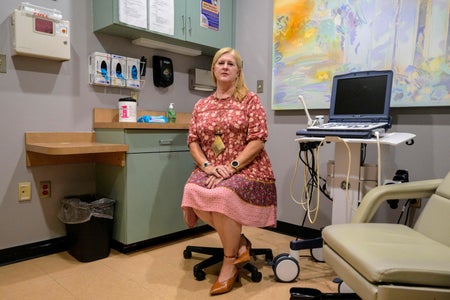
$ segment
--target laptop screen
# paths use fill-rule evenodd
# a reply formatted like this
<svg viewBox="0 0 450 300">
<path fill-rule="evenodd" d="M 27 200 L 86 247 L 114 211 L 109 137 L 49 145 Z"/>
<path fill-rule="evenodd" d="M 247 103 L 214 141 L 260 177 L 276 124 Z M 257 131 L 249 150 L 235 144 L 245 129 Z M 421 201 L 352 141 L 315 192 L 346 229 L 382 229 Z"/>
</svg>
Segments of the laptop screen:
<svg viewBox="0 0 450 300">
<path fill-rule="evenodd" d="M 366 120 L 381 121 L 389 119 L 390 100 L 391 95 L 393 72 L 389 70 L 385 71 L 370 71 L 356 72 L 334 76 L 333 81 L 330 110 L 330 120 L 337 121 L 357 121 Z"/>
</svg>

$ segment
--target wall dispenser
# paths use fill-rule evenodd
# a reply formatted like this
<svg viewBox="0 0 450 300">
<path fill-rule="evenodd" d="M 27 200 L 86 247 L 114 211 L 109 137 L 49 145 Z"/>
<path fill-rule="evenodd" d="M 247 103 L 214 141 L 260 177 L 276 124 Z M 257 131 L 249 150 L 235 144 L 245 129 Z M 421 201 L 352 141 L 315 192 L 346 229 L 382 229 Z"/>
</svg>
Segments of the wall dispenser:
<svg viewBox="0 0 450 300">
<path fill-rule="evenodd" d="M 27 3 L 22 3 L 18 9 L 15 9 L 11 16 L 11 34 L 12 56 L 16 55 L 29 56 L 53 60 L 62 61 L 70 60 L 70 38 L 69 21 L 62 20 L 62 16 L 61 12 L 55 9 L 44 8 Z"/>
<path fill-rule="evenodd" d="M 127 57 L 126 59 L 127 77 L 126 86 L 129 88 L 138 89 L 142 87 L 143 83 L 144 82 L 140 80 L 141 68 L 141 63 L 140 59 Z"/>
<path fill-rule="evenodd" d="M 88 58 L 89 64 L 89 83 L 92 85 L 117 87 L 122 88 L 134 89 L 138 90 L 142 88 L 144 84 L 144 80 L 141 79 L 141 60 L 136 58 L 127 57 L 113 54 L 98 52 L 92 52 Z"/>
<path fill-rule="evenodd" d="M 152 56 L 153 66 L 153 82 L 156 87 L 167 87 L 173 84 L 174 80 L 173 68 L 173 64 L 171 59 L 166 57 L 158 56 Z"/>
<path fill-rule="evenodd" d="M 196 69 L 190 69 L 189 72 L 189 86 L 190 90 L 202 91 L 206 91 L 210 92 L 215 90 L 215 86 L 213 81 L 212 79 L 211 72 L 212 71 L 195 68 Z"/>
<path fill-rule="evenodd" d="M 111 86 L 124 87 L 126 84 L 126 72 L 127 72 L 126 68 L 127 58 L 123 56 L 112 54 L 111 55 L 111 73 L 110 71 L 111 79 Z"/>
<path fill-rule="evenodd" d="M 110 73 L 111 55 L 106 53 L 94 52 L 89 57 L 89 74 L 90 84 L 99 85 L 110 85 Z"/>
</svg>

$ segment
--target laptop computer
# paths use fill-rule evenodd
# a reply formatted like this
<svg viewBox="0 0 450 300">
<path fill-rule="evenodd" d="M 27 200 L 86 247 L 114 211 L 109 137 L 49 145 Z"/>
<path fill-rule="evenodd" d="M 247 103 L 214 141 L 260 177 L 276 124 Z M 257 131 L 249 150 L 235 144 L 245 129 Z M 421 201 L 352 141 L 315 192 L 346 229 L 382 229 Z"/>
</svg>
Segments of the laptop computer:
<svg viewBox="0 0 450 300">
<path fill-rule="evenodd" d="M 320 125 L 312 126 L 297 131 L 296 135 L 321 137 L 329 135 L 344 137 L 366 138 L 370 138 L 373 130 L 378 129 L 388 130 L 392 124 L 392 119 L 390 115 L 390 105 L 393 76 L 392 70 L 383 70 L 381 71 L 361 71 L 338 75 L 333 76 L 332 90 L 331 94 L 329 118 L 328 122 Z"/>
</svg>

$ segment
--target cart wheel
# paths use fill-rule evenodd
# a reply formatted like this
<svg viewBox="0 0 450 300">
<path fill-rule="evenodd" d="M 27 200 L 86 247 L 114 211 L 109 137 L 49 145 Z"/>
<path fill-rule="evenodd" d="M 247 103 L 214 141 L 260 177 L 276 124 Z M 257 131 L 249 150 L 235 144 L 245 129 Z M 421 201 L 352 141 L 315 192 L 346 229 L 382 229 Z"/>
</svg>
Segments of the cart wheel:
<svg viewBox="0 0 450 300">
<path fill-rule="evenodd" d="M 338 292 L 341 294 L 355 293 L 354 292 L 344 281 L 341 281 L 338 285 Z"/>
<path fill-rule="evenodd" d="M 271 266 L 272 264 L 272 268 L 275 273 L 276 271 L 276 266 L 277 260 L 278 262 L 281 258 L 286 257 L 287 257 L 290 255 L 287 253 L 282 253 L 274 257 L 272 261 L 270 264 Z"/>
<path fill-rule="evenodd" d="M 319 247 L 321 248 L 314 248 L 310 249 L 310 253 L 312 258 L 316 261 L 319 262 L 325 262 L 323 256 L 323 248 Z"/>
<path fill-rule="evenodd" d="M 183 252 L 183 256 L 185 259 L 189 259 L 192 258 L 192 252 L 187 250 L 184 250 Z"/>
<path fill-rule="evenodd" d="M 299 264 L 298 264 L 297 260 L 292 257 L 288 255 L 284 255 L 277 258 L 278 256 L 274 259 L 274 263 L 273 268 L 276 279 L 281 282 L 291 282 L 295 280 L 299 276 L 300 270 Z"/>
</svg>

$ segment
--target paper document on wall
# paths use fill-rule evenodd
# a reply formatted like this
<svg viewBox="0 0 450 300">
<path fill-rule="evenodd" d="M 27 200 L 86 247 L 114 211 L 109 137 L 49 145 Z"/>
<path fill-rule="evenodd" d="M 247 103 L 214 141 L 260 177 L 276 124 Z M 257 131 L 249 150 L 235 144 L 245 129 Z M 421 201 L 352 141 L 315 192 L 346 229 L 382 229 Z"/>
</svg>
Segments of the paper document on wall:
<svg viewBox="0 0 450 300">
<path fill-rule="evenodd" d="M 126 24 L 138 27 L 147 28 L 147 20 L 148 22 L 147 13 L 147 0 L 119 0 L 119 21 Z"/>
<path fill-rule="evenodd" d="M 169 35 L 174 35 L 174 0 L 149 0 L 150 10 L 150 15 L 149 30 Z"/>
</svg>

